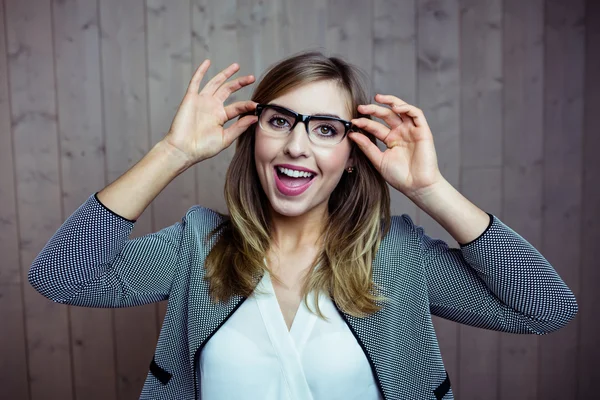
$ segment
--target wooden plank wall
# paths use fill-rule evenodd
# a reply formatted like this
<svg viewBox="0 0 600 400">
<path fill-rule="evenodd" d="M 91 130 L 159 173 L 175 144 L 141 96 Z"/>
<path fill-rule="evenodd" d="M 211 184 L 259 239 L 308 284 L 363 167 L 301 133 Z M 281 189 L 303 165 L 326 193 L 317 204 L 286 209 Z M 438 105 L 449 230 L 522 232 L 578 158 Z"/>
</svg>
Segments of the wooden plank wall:
<svg viewBox="0 0 600 400">
<path fill-rule="evenodd" d="M 471 0 L 462 2 L 460 40 L 462 45 L 461 58 L 461 96 L 460 115 L 461 123 L 460 132 L 461 154 L 460 177 L 462 193 L 481 207 L 492 213 L 501 216 L 502 186 L 503 89 L 502 48 L 502 33 L 503 9 L 501 0 L 491 0 L 485 1 Z M 501 333 L 489 330 L 484 330 L 462 325 L 459 329 L 458 357 L 460 361 L 458 375 L 458 395 L 468 399 L 498 398 L 499 382 L 498 376 L 500 356 L 498 349 Z"/>
<path fill-rule="evenodd" d="M 74 211 L 97 187 L 106 184 L 102 97 L 101 78 L 99 20 L 97 5 L 92 2 L 71 0 L 53 3 L 53 18 L 57 103 L 61 152 L 60 157 L 62 176 L 62 198 L 65 217 Z M 95 399 L 114 398 L 116 394 L 115 343 L 113 319 L 113 311 L 106 309 L 90 309 L 73 306 L 70 310 L 70 323 L 73 378 L 73 397 Z"/>
<path fill-rule="evenodd" d="M 457 399 L 593 399 L 598 378 L 600 293 L 594 285 L 600 280 L 595 253 L 599 230 L 600 174 L 597 110 L 600 106 L 600 7 L 593 0 L 357 0 L 175 0 L 0 0 L 0 316 L 0 385 L 3 399 L 138 399 L 165 311 L 165 304 L 115 310 L 87 309 L 54 304 L 41 297 L 27 283 L 28 266 L 52 234 L 80 204 L 139 160 L 167 131 L 193 71 L 204 58 L 212 59 L 211 76 L 234 61 L 240 63 L 243 72 L 261 76 L 267 67 L 283 57 L 308 48 L 343 57 L 359 66 L 369 78 L 369 93 L 392 93 L 423 109 L 433 130 L 440 166 L 447 179 L 478 206 L 494 214 L 540 249 L 577 296 L 581 312 L 569 326 L 548 336 L 511 335 L 464 326 L 434 317 L 437 335 Z M 225 212 L 222 187 L 232 148 L 179 176 L 153 203 L 136 224 L 134 237 L 157 230 L 178 221 L 192 204 L 199 204 Z M 430 234 L 457 246 L 446 232 L 400 193 L 392 193 L 392 213 L 409 215 Z M 232 96 L 232 101 L 250 97 L 251 87 Z"/>
<path fill-rule="evenodd" d="M 600 158 L 594 152 L 600 148 L 600 124 L 597 114 L 600 107 L 600 54 L 600 3 L 588 0 L 585 5 L 584 27 L 585 31 L 585 58 L 584 67 L 585 71 L 583 101 L 583 154 L 581 163 L 582 176 L 578 177 L 583 187 L 582 194 L 580 237 L 581 250 L 580 259 L 580 290 L 579 302 L 582 304 L 577 345 L 577 366 L 579 374 L 577 395 L 582 398 L 588 394 L 591 398 L 597 391 L 596 386 L 600 380 L 600 369 L 597 365 L 597 361 L 600 357 L 600 347 L 598 339 L 600 335 L 600 304 L 596 283 L 600 281 L 600 270 L 597 258 L 597 240 L 600 236 L 600 186 L 599 182 Z M 562 102 L 566 106 L 574 103 L 567 98 Z M 564 109 L 563 114 L 566 118 L 568 109 Z M 568 78 L 565 74 L 565 84 Z"/>
</svg>

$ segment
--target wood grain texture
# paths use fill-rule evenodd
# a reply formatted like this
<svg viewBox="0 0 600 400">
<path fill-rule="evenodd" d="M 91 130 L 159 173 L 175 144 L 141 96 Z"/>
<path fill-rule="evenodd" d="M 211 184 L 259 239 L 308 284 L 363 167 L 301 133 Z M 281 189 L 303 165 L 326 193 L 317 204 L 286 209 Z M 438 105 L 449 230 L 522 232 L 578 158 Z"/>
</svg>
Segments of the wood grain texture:
<svg viewBox="0 0 600 400">
<path fill-rule="evenodd" d="M 150 148 L 147 89 L 146 29 L 145 16 L 146 12 L 143 1 L 103 1 L 99 1 L 100 17 L 102 85 L 106 152 L 107 180 L 112 182 L 146 154 Z M 114 310 L 116 357 L 117 391 L 118 399 L 129 399 L 138 398 L 142 388 L 156 344 L 157 336 L 157 305 L 151 304 L 139 307 Z M 132 237 L 146 234 L 152 231 L 152 204 L 136 222 Z"/>
<path fill-rule="evenodd" d="M 91 195 L 102 188 L 105 182 L 104 155 L 104 141 L 102 127 L 102 112 L 100 78 L 100 55 L 97 4 L 95 0 L 67 0 L 53 3 L 53 19 L 60 148 L 60 161 L 62 176 L 62 197 L 65 217 L 70 215 Z M 116 399 L 116 386 L 112 310 L 71 307 L 71 342 L 73 361 L 74 397 L 82 399 Z"/>
<path fill-rule="evenodd" d="M 286 36 L 286 42 L 289 46 L 284 49 L 285 54 L 288 55 L 310 49 L 320 51 L 326 53 L 327 11 L 327 0 L 306 0 L 302 2 L 291 0 L 283 0 L 282 2 L 285 6 L 285 10 L 287 13 L 285 17 L 285 23 L 280 23 L 280 34 Z"/>
<path fill-rule="evenodd" d="M 489 400 L 498 398 L 498 388 L 499 377 L 498 373 L 500 332 L 482 329 L 460 324 L 459 329 L 459 378 L 454 381 L 456 398 Z M 502 168 L 490 167 L 480 167 L 478 168 L 463 168 L 461 172 L 461 192 L 480 208 L 498 216 L 501 210 L 502 202 Z"/>
<path fill-rule="evenodd" d="M 8 86 L 9 82 L 7 59 L 6 44 L 4 40 L 0 40 L 0 222 L 0 253 L 2 257 L 0 264 L 0 321 L 2 321 L 2 340 L 0 344 L 0 370 L 5 371 L 0 376 L 0 385 L 3 389 L 3 395 L 9 398 L 20 399 L 29 399 L 29 386 L 27 370 L 27 352 L 23 300 L 23 286 L 28 282 L 22 279 L 19 255 L 19 235 L 15 186 L 15 177 L 11 122 L 10 99 Z M 4 0 L 0 4 L 0 36 L 4 39 L 5 31 Z"/>
<path fill-rule="evenodd" d="M 146 6 L 148 53 L 148 85 L 151 144 L 155 144 L 162 140 L 170 128 L 170 124 L 185 93 L 192 75 L 191 44 L 191 19 L 189 2 L 169 2 L 165 0 L 148 0 Z M 153 229 L 158 230 L 180 221 L 190 207 L 196 203 L 196 185 L 195 168 L 190 168 L 169 184 L 153 202 Z M 166 312 L 167 301 L 158 304 L 157 322 L 159 331 Z"/>
<path fill-rule="evenodd" d="M 42 0 L 24 2 L 9 0 L 6 4 L 6 38 L 10 80 L 11 120 L 14 138 L 14 151 L 19 232 L 19 243 L 22 279 L 27 283 L 27 274 L 32 261 L 62 222 L 61 187 L 55 94 L 54 59 L 52 39 L 52 23 L 50 2 Z M 50 302 L 41 296 L 29 285 L 25 285 L 24 296 L 31 400 L 50 398 L 72 399 L 72 374 L 69 332 L 68 307 Z"/>
<path fill-rule="evenodd" d="M 461 158 L 463 167 L 502 167 L 502 115 L 503 87 L 502 62 L 503 58 L 502 47 L 502 0 L 461 0 L 461 96 L 462 100 L 461 111 Z"/>
<path fill-rule="evenodd" d="M 417 57 L 416 40 L 417 36 L 415 16 L 416 10 L 416 0 L 395 1 L 391 0 L 373 0 L 373 58 L 372 81 L 374 93 L 391 94 L 406 102 L 417 106 Z M 391 215 L 408 214 L 415 222 L 417 219 L 417 206 L 409 199 L 401 193 L 389 186 L 391 202 Z"/>
<path fill-rule="evenodd" d="M 600 280 L 600 268 L 598 268 L 598 238 L 600 238 L 600 170 L 600 158 L 597 153 L 600 148 L 600 124 L 597 116 L 600 105 L 600 51 L 600 2 L 587 0 L 585 6 L 585 55 L 584 118 L 582 196 L 582 219 L 580 289 L 578 300 L 580 306 L 578 352 L 578 399 L 590 399 L 596 397 L 598 392 L 597 385 L 600 380 L 600 369 L 597 364 L 600 357 L 600 347 L 597 342 L 600 335 L 600 292 L 597 287 Z"/>
<path fill-rule="evenodd" d="M 461 50 L 461 89 L 460 93 L 461 133 L 461 167 L 460 190 L 465 196 L 482 209 L 501 218 L 502 206 L 502 86 L 502 0 L 462 0 L 460 4 L 461 12 L 461 30 L 460 34 Z M 500 333 L 463 325 L 459 328 L 459 381 L 455 380 L 455 394 L 456 398 L 475 399 L 498 399 L 498 350 Z"/>
<path fill-rule="evenodd" d="M 427 0 L 418 0 L 417 5 L 417 46 L 418 62 L 417 67 L 418 97 L 417 106 L 422 109 L 432 131 L 440 170 L 446 180 L 457 189 L 459 185 L 460 163 L 460 100 L 459 93 L 460 76 L 459 53 L 459 1 Z M 458 327 L 456 323 L 434 316 L 433 321 L 444 362 L 451 381 L 460 380 L 458 364 Z M 442 239 L 452 246 L 456 246 L 454 239 L 434 220 L 430 216 L 419 209 L 417 213 L 418 224 L 422 226 L 428 236 Z"/>
<path fill-rule="evenodd" d="M 327 49 L 334 55 L 340 55 L 346 60 L 356 65 L 365 73 L 367 78 L 371 76 L 373 68 L 373 29 L 372 25 L 373 13 L 373 0 L 328 0 L 326 41 Z M 369 90 L 368 94 L 372 97 L 374 94 Z"/>
<path fill-rule="evenodd" d="M 512 0 L 504 1 L 503 65 L 505 84 L 504 89 L 503 178 L 503 221 L 537 248 L 541 249 L 542 240 L 543 158 L 543 65 L 543 1 L 535 0 L 526 3 Z M 501 336 L 500 373 L 500 399 L 537 398 L 538 360 L 538 337 L 534 335 L 513 335 L 507 334 Z"/>
<path fill-rule="evenodd" d="M 192 62 L 195 69 L 200 65 L 204 59 L 211 59 L 211 65 L 202 83 L 201 88 L 211 79 L 223 69 L 235 62 L 240 63 L 240 70 L 234 77 L 254 73 L 253 66 L 241 61 L 242 56 L 238 52 L 238 32 L 239 26 L 244 24 L 243 20 L 238 21 L 236 15 L 236 0 L 228 0 L 215 2 L 207 0 L 192 0 Z M 201 205 L 225 213 L 227 212 L 224 200 L 223 190 L 227 168 L 234 152 L 234 144 L 214 157 L 203 161 L 196 166 L 197 191 L 197 202 Z M 225 104 L 229 104 L 244 97 L 238 93 L 231 96 Z M 241 3 L 238 8 L 244 8 Z M 232 121 L 225 125 L 230 126 Z"/>
<path fill-rule="evenodd" d="M 600 8 L 595 1 L 437 0 L 187 0 L 171 2 L 164 0 L 0 0 L 0 253 L 0 318 L 3 341 L 0 347 L 0 397 L 15 399 L 138 399 L 156 343 L 166 304 L 115 310 L 68 307 L 52 303 L 36 293 L 26 281 L 30 263 L 66 217 L 88 197 L 131 167 L 166 133 L 194 69 L 207 57 L 213 62 L 202 84 L 235 61 L 242 66 L 236 76 L 253 73 L 258 79 L 274 61 L 303 50 L 316 49 L 327 55 L 339 55 L 364 70 L 370 100 L 376 92 L 390 93 L 423 109 L 433 131 L 440 166 L 447 179 L 477 206 L 496 215 L 540 250 L 576 295 L 581 314 L 563 330 L 546 336 L 504 334 L 460 325 L 434 317 L 434 323 L 456 399 L 594 398 L 598 379 L 599 292 L 594 285 L 600 280 L 595 255 L 600 197 L 597 110 L 600 106 L 600 57 Z M 188 170 L 164 190 L 136 223 L 133 238 L 176 223 L 194 202 L 227 213 L 223 197 L 224 177 L 235 146 Z M 457 244 L 444 230 L 406 198 L 392 189 L 392 213 L 409 215 L 430 235 Z M 231 96 L 227 103 L 249 99 L 255 84 Z"/>
<path fill-rule="evenodd" d="M 584 22 L 585 2 L 581 0 L 567 3 L 556 0 L 547 0 L 545 5 L 544 62 L 544 136 L 543 207 L 542 252 L 578 298 L 580 291 L 581 245 L 583 133 L 583 124 L 585 49 Z M 577 357 L 578 321 L 576 320 L 563 329 L 539 340 L 539 399 L 558 399 L 575 398 L 578 378 Z"/>
<path fill-rule="evenodd" d="M 293 38 L 286 34 L 288 24 L 289 25 L 287 9 L 287 3 L 280 0 L 237 0 L 240 2 L 252 7 L 250 30 L 248 38 L 252 40 L 254 57 L 254 70 L 261 73 L 273 64 L 285 56 L 286 49 L 290 48 Z M 238 17 L 241 15 L 238 11 Z"/>
</svg>

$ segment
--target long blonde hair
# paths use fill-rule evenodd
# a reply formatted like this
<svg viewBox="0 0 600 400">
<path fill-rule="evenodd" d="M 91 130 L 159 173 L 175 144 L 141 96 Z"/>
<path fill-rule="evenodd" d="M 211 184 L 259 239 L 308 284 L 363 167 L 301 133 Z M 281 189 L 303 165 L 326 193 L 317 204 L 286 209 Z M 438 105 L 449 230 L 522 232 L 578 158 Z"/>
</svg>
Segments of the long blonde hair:
<svg viewBox="0 0 600 400">
<path fill-rule="evenodd" d="M 352 155 L 355 165 L 354 173 L 345 172 L 330 197 L 328 220 L 321 235 L 323 245 L 312 265 L 320 268 L 312 268 L 303 285 L 304 300 L 307 304 L 307 294 L 314 291 L 317 314 L 323 317 L 318 305 L 318 293 L 327 293 L 342 311 L 355 316 L 365 316 L 381 309 L 375 302 L 386 299 L 378 295 L 372 279 L 372 263 L 382 238 L 388 231 L 390 219 L 390 199 L 386 182 L 362 152 L 352 142 Z M 272 242 L 268 200 L 259 181 L 254 158 L 255 124 L 238 138 L 236 150 L 227 172 L 225 186 L 225 199 L 230 214 L 213 233 L 217 238 L 205 262 L 205 279 L 209 281 L 210 293 L 214 301 L 227 301 L 234 293 L 248 297 L 254 290 L 260 276 L 267 269 L 264 260 Z M 370 116 L 358 114 L 357 105 L 369 102 L 361 83 L 361 71 L 337 57 L 327 57 L 319 52 L 304 52 L 287 58 L 272 66 L 255 89 L 252 100 L 259 103 L 266 103 L 304 84 L 320 81 L 334 81 L 350 95 L 353 118 Z"/>
</svg>

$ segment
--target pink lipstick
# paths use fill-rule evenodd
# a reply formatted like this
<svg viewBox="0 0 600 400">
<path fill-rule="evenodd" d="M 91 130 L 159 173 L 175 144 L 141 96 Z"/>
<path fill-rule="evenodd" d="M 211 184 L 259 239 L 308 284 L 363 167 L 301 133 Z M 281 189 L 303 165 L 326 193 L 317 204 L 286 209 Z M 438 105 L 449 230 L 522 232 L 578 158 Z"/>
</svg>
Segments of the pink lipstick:
<svg viewBox="0 0 600 400">
<path fill-rule="evenodd" d="M 277 189 L 285 196 L 297 196 L 305 192 L 311 185 L 314 178 L 314 174 L 309 177 L 291 177 L 282 172 L 280 172 L 278 167 L 274 167 L 274 177 Z M 297 167 L 292 170 L 314 173 L 312 171 Z M 289 169 L 290 166 L 282 166 L 281 167 Z"/>
</svg>

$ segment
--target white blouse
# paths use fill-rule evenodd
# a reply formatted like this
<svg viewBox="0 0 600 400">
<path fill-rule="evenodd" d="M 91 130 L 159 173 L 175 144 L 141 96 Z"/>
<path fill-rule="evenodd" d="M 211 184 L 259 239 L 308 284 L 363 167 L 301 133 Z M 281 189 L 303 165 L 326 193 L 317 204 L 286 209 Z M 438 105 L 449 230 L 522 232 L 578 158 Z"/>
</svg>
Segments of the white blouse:
<svg viewBox="0 0 600 400">
<path fill-rule="evenodd" d="M 382 399 L 366 357 L 360 346 L 328 296 L 322 293 L 319 297 L 319 305 L 327 321 L 310 312 L 302 299 L 289 332 L 273 288 L 269 273 L 267 271 L 257 286 L 263 294 L 252 293 L 205 345 L 200 355 L 198 371 L 202 400 L 232 399 L 283 400 L 359 399 L 364 400 L 378 400 Z M 314 311 L 313 294 L 307 300 Z"/>
</svg>

